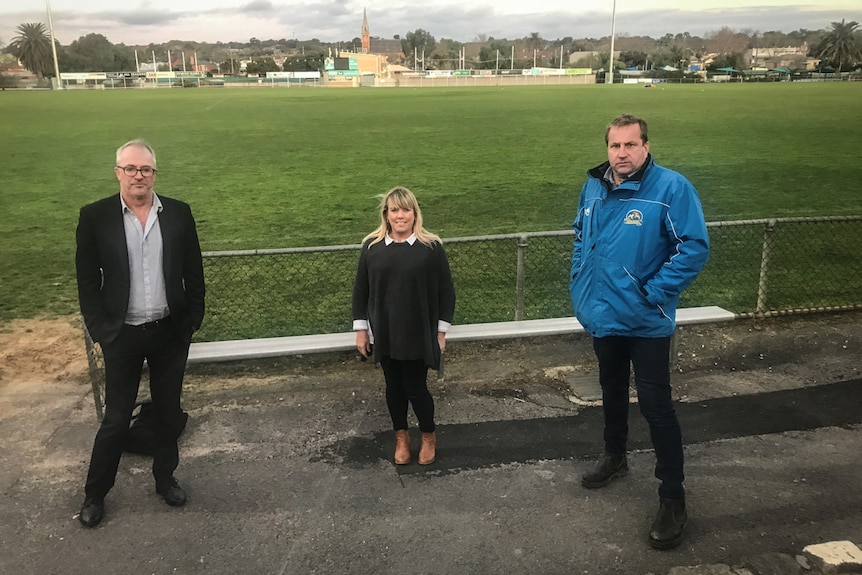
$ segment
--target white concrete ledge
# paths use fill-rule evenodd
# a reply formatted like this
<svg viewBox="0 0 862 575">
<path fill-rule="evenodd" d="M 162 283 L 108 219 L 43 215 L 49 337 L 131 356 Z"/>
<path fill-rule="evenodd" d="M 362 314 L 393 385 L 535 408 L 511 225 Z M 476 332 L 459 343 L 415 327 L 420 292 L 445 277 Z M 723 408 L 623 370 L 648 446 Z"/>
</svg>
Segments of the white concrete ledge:
<svg viewBox="0 0 862 575">
<path fill-rule="evenodd" d="M 191 344 L 188 364 L 266 358 L 290 355 L 352 350 L 355 346 L 355 336 L 353 332 L 339 333 L 196 343 Z M 584 329 L 575 317 L 545 319 L 457 325 L 453 325 L 447 336 L 447 340 L 453 342 L 583 333 Z M 677 325 L 684 325 L 735 320 L 736 314 L 716 306 L 701 307 L 679 309 L 677 313 Z"/>
<path fill-rule="evenodd" d="M 189 364 L 195 363 L 214 362 L 275 357 L 289 355 L 297 355 L 333 351 L 344 351 L 355 349 L 355 335 L 352 331 L 345 333 L 338 333 L 268 338 L 191 343 L 188 360 Z"/>
</svg>

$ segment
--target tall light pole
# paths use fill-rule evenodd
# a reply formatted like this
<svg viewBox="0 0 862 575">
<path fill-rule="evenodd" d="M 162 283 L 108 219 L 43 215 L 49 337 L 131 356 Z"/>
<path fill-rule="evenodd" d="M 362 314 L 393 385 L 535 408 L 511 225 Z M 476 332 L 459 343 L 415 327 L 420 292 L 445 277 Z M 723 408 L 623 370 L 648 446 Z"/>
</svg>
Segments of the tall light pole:
<svg viewBox="0 0 862 575">
<path fill-rule="evenodd" d="M 60 77 L 56 47 L 53 28 L 52 18 L 50 4 L 49 0 L 46 0 L 46 5 L 49 27 L 49 32 L 52 50 L 55 75 L 54 88 L 59 90 L 62 89 L 62 85 Z"/>
<path fill-rule="evenodd" d="M 616 0 L 613 0 L 612 21 L 612 29 L 610 49 L 609 65 L 608 68 L 607 83 L 613 84 L 613 64 L 615 41 L 615 20 L 616 4 Z"/>
</svg>

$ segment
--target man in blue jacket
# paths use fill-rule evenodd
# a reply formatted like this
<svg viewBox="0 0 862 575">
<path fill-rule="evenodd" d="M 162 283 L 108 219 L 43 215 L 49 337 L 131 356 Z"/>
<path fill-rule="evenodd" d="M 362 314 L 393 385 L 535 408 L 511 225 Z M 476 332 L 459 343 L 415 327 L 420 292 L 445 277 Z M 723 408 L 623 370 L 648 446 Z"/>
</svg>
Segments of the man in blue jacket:
<svg viewBox="0 0 862 575">
<path fill-rule="evenodd" d="M 606 128 L 608 161 L 590 171 L 581 193 L 574 225 L 575 236 L 570 283 L 570 292 L 576 317 L 591 336 L 598 361 L 604 413 L 604 455 L 593 470 L 582 477 L 582 486 L 597 489 L 627 474 L 627 445 L 630 372 L 633 366 L 640 410 L 648 423 L 657 461 L 654 475 L 659 479 L 659 510 L 649 534 L 649 544 L 658 549 L 671 549 L 681 542 L 686 521 L 682 436 L 673 404 L 670 383 L 670 348 L 680 293 L 694 280 L 709 258 L 709 241 L 701 205 L 695 188 L 682 175 L 655 164 L 651 155 L 645 120 L 626 114 L 615 118 Z"/>
</svg>

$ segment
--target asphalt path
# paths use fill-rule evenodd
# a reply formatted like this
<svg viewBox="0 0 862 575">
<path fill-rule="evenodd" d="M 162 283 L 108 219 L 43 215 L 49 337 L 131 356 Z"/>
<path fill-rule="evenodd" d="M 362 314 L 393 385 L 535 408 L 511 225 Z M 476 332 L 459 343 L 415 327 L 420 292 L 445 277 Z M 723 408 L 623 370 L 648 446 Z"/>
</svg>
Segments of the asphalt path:
<svg viewBox="0 0 862 575">
<path fill-rule="evenodd" d="M 862 423 L 862 379 L 831 384 L 751 395 L 725 397 L 676 405 L 676 411 L 688 445 L 754 436 L 831 427 L 846 427 Z M 440 461 L 431 467 L 415 465 L 395 467 L 400 474 L 458 472 L 508 464 L 563 459 L 592 460 L 596 458 L 597 438 L 601 437 L 603 424 L 601 406 L 594 406 L 570 416 L 448 425 L 439 428 Z M 381 431 L 369 437 L 351 437 L 335 443 L 330 451 L 338 457 L 326 458 L 333 463 L 341 463 L 354 467 L 375 466 L 390 456 L 391 431 Z M 630 411 L 630 450 L 647 450 L 651 448 L 648 429 L 635 404 Z M 412 438 L 417 445 L 421 435 L 414 430 Z"/>
<path fill-rule="evenodd" d="M 176 475 L 190 496 L 185 508 L 169 508 L 154 492 L 148 457 L 124 455 L 116 485 L 106 500 L 106 519 L 95 529 L 84 529 L 76 519 L 95 423 L 89 390 L 53 384 L 9 400 L 20 403 L 52 401 L 51 417 L 38 421 L 0 419 L 3 467 L 0 478 L 4 502 L 0 510 L 0 574 L 377 574 L 664 574 L 681 566 L 733 565 L 765 553 L 797 554 L 805 545 L 838 539 L 862 543 L 862 382 L 857 378 L 812 384 L 784 379 L 774 391 L 739 392 L 676 403 L 685 438 L 689 523 L 684 544 L 672 551 L 651 550 L 645 539 L 658 502 L 648 433 L 634 403 L 631 409 L 630 475 L 600 490 L 584 490 L 578 481 L 601 450 L 601 408 L 572 404 L 565 395 L 522 381 L 519 397 L 477 392 L 465 381 L 433 385 L 438 401 L 438 460 L 430 466 L 395 466 L 391 461 L 393 440 L 382 396 L 379 370 L 351 365 L 322 384 L 312 375 L 317 367 L 311 359 L 304 376 L 261 376 L 257 384 L 208 381 L 216 373 L 254 375 L 256 367 L 214 367 L 202 377 L 191 374 L 184 402 L 191 418 L 181 441 L 181 464 Z M 414 428 L 414 458 L 419 435 Z"/>
</svg>

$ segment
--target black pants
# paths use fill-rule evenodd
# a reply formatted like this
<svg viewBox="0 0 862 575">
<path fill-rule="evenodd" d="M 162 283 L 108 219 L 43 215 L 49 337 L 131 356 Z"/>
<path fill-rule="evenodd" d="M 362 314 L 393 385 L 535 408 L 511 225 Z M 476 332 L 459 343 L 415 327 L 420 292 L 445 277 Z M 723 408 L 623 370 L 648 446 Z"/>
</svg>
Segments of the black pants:
<svg viewBox="0 0 862 575">
<path fill-rule="evenodd" d="M 407 416 L 408 410 L 408 404 L 411 404 L 418 421 L 420 430 L 427 433 L 435 432 L 434 413 L 434 402 L 427 386 L 427 373 L 428 369 L 423 360 L 396 360 L 386 357 L 380 361 L 384 374 L 386 385 L 386 400 L 394 430 L 403 430 L 408 428 Z"/>
<path fill-rule="evenodd" d="M 593 339 L 593 344 L 599 365 L 599 374 L 603 400 L 605 449 L 606 453 L 621 454 L 626 452 L 628 431 L 629 389 L 630 372 L 633 365 L 640 411 L 648 423 L 657 461 L 654 475 L 661 480 L 659 496 L 675 499 L 684 499 L 684 460 L 681 430 L 672 401 L 670 382 L 670 338 L 605 337 Z"/>
<path fill-rule="evenodd" d="M 138 391 L 144 359 L 148 365 L 150 376 L 150 392 L 156 423 L 156 444 L 152 470 L 156 482 L 170 478 L 179 464 L 177 440 L 182 423 L 181 388 L 190 344 L 179 337 L 167 319 L 158 326 L 146 329 L 125 325 L 115 340 L 103 347 L 105 370 L 105 414 L 95 438 L 85 488 L 85 496 L 103 498 L 114 485 L 116 476 Z"/>
</svg>

